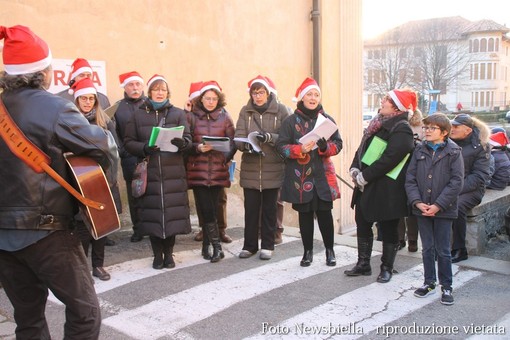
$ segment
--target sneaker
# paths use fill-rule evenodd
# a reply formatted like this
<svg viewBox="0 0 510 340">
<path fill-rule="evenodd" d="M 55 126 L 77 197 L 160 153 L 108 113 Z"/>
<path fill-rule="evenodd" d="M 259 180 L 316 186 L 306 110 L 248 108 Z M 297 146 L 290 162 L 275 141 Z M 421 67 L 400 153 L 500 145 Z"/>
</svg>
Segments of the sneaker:
<svg viewBox="0 0 510 340">
<path fill-rule="evenodd" d="M 255 254 L 247 250 L 242 250 L 239 254 L 239 258 L 248 258 L 254 255 Z"/>
<path fill-rule="evenodd" d="M 261 260 L 267 260 L 271 259 L 273 251 L 265 249 L 262 249 L 260 252 L 260 256 L 259 256 Z"/>
<path fill-rule="evenodd" d="M 435 283 L 431 283 L 429 284 L 425 284 L 421 287 L 416 290 L 415 289 L 414 296 L 421 298 L 423 298 L 435 293 Z"/>
<path fill-rule="evenodd" d="M 440 302 L 445 305 L 453 305 L 454 303 L 454 299 L 452 293 L 452 289 L 450 288 L 442 288 L 442 294 Z"/>
</svg>

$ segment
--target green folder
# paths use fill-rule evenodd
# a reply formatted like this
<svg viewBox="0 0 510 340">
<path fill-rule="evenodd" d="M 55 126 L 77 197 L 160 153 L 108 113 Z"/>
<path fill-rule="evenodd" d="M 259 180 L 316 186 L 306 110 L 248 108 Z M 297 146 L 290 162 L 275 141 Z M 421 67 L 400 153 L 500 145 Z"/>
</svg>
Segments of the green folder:
<svg viewBox="0 0 510 340">
<path fill-rule="evenodd" d="M 160 131 L 165 130 L 176 130 L 176 131 L 185 129 L 184 128 L 184 126 L 179 126 L 170 128 L 158 127 L 153 127 L 149 141 L 149 146 L 151 147 L 156 145 L 157 138 L 160 132 Z"/>
<path fill-rule="evenodd" d="M 369 166 L 379 159 L 385 150 L 387 146 L 387 142 L 375 135 L 369 146 L 365 152 L 361 160 L 363 163 Z M 402 170 L 406 162 L 410 155 L 409 152 L 397 166 L 387 173 L 386 175 L 396 181 L 396 179 Z"/>
</svg>

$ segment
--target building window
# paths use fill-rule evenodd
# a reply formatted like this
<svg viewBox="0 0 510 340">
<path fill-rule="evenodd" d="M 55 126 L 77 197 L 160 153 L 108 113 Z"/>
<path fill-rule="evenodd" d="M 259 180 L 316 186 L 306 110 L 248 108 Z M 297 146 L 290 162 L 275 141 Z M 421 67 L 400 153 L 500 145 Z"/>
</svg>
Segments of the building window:
<svg viewBox="0 0 510 340">
<path fill-rule="evenodd" d="M 469 53 L 472 53 L 473 51 L 473 43 L 471 39 L 469 42 Z"/>
<path fill-rule="evenodd" d="M 368 53 L 368 59 L 373 59 L 373 50 L 369 50 Z"/>
<path fill-rule="evenodd" d="M 473 43 L 473 51 L 474 53 L 479 52 L 479 43 L 478 39 L 475 39 Z"/>
<path fill-rule="evenodd" d="M 486 75 L 485 77 L 485 63 L 481 63 L 480 66 L 480 78 L 481 80 L 485 79 Z"/>
<path fill-rule="evenodd" d="M 495 49 L 496 52 L 500 51 L 499 50 L 499 38 L 496 38 Z"/>
<path fill-rule="evenodd" d="M 494 39 L 492 38 L 490 38 L 488 42 L 488 51 L 490 52 L 494 51 Z"/>
<path fill-rule="evenodd" d="M 483 107 L 484 105 L 484 93 L 482 90 L 480 93 L 480 107 Z"/>
<path fill-rule="evenodd" d="M 407 56 L 407 52 L 406 48 L 401 48 L 399 51 L 399 57 L 402 58 L 406 58 Z"/>
<path fill-rule="evenodd" d="M 487 39 L 483 38 L 482 40 L 481 38 L 480 47 L 480 52 L 486 52 L 487 50 Z"/>
<path fill-rule="evenodd" d="M 487 79 L 492 79 L 492 63 L 488 63 L 487 66 Z"/>
<path fill-rule="evenodd" d="M 474 92 L 474 106 L 477 107 L 478 107 L 478 92 Z"/>
<path fill-rule="evenodd" d="M 379 50 L 375 50 L 374 53 L 373 57 L 375 58 L 373 59 L 380 59 L 380 52 Z"/>
<path fill-rule="evenodd" d="M 492 92 L 488 91 L 486 93 L 486 104 L 488 107 L 492 106 L 491 101 L 491 93 Z"/>
<path fill-rule="evenodd" d="M 473 79 L 476 80 L 478 79 L 478 64 L 474 64 L 474 66 Z"/>
<path fill-rule="evenodd" d="M 423 53 L 423 49 L 420 47 L 415 47 L 413 51 L 413 56 L 416 57 L 421 57 Z"/>
</svg>

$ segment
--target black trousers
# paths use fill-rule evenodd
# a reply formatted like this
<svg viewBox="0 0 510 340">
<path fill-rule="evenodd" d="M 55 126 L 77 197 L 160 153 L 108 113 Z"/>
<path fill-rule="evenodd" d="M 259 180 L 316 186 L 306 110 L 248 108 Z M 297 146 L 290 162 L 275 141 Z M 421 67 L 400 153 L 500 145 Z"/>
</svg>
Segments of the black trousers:
<svg viewBox="0 0 510 340">
<path fill-rule="evenodd" d="M 104 265 L 106 239 L 106 237 L 103 237 L 97 240 L 94 239 L 85 225 L 82 221 L 75 221 L 76 229 L 76 233 L 81 241 L 84 251 L 86 258 L 88 255 L 88 251 L 90 244 L 92 249 L 91 254 L 92 267 L 103 267 Z"/>
<path fill-rule="evenodd" d="M 398 229 L 399 219 L 393 219 L 395 220 L 377 221 L 381 229 L 382 239 L 383 243 L 398 244 L 399 240 Z M 359 200 L 355 206 L 355 219 L 357 227 L 357 236 L 363 238 L 373 238 L 373 223 L 366 220 L 363 215 L 359 206 Z"/>
<path fill-rule="evenodd" d="M 243 250 L 247 250 L 255 254 L 259 250 L 258 243 L 259 226 L 260 226 L 261 244 L 261 249 L 274 250 L 274 243 L 277 219 L 277 202 L 279 189 L 265 189 L 261 191 L 253 189 L 246 189 L 245 187 L 244 192 L 245 225 Z"/>
<path fill-rule="evenodd" d="M 65 311 L 66 321 L 64 327 L 64 339 L 98 339 L 100 330 L 101 320 L 100 309 L 94 286 L 79 239 L 69 231 L 55 231 L 40 241 L 21 250 L 13 252 L 0 250 L 0 280 L 8 297 L 14 308 L 14 317 L 17 325 L 16 334 L 17 339 L 51 339 L 45 315 L 45 310 L 48 293 L 48 288 L 66 306 Z"/>
</svg>

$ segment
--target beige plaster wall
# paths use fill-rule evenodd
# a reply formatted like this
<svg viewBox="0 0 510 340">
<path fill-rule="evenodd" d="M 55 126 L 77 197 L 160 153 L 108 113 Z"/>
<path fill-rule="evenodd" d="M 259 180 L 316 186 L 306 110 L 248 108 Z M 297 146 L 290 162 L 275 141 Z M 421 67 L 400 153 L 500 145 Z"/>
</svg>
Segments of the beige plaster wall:
<svg viewBox="0 0 510 340">
<path fill-rule="evenodd" d="M 295 108 L 291 100 L 297 87 L 312 71 L 312 23 L 310 19 L 312 0 L 148 0 L 144 1 L 122 0 L 99 1 L 65 0 L 0 0 L 0 25 L 9 26 L 20 24 L 28 26 L 50 44 L 54 58 L 71 59 L 78 57 L 106 61 L 108 93 L 111 102 L 121 99 L 123 93 L 118 81 L 118 74 L 137 69 L 147 81 L 155 73 L 163 74 L 169 81 L 172 92 L 172 103 L 181 107 L 187 97 L 190 82 L 213 79 L 219 82 L 227 96 L 227 109 L 236 121 L 240 108 L 248 101 L 247 82 L 258 74 L 267 75 L 275 81 L 282 103 Z M 321 0 L 321 85 L 326 111 L 334 116 L 340 128 L 346 150 L 335 158 L 337 173 L 346 178 L 346 170 L 352 158 L 352 145 L 357 144 L 359 139 L 351 143 L 351 138 L 358 138 L 361 132 L 361 0 Z M 335 222 L 347 226 L 352 225 L 352 215 L 349 207 L 350 193 L 345 185 L 341 184 L 343 197 L 335 206 Z M 292 212 L 289 205 L 285 212 Z"/>
</svg>

